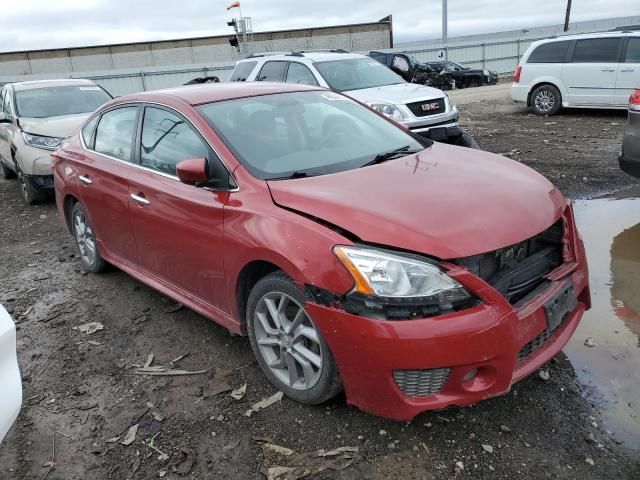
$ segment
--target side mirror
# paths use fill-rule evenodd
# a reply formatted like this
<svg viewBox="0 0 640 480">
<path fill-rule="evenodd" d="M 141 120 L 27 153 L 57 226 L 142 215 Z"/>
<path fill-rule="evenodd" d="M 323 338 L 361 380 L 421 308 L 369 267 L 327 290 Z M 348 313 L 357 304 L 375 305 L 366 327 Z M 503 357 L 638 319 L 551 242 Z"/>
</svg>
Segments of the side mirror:
<svg viewBox="0 0 640 480">
<path fill-rule="evenodd" d="M 184 160 L 177 164 L 176 169 L 179 180 L 183 183 L 192 185 L 197 183 L 209 181 L 208 166 L 207 158 L 202 157 L 195 158 Z"/>
</svg>

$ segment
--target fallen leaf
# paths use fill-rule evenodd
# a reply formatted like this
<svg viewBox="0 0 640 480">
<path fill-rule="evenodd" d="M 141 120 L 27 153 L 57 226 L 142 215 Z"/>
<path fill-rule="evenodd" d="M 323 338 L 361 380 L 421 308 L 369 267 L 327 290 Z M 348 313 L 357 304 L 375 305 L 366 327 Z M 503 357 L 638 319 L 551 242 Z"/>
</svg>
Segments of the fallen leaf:
<svg viewBox="0 0 640 480">
<path fill-rule="evenodd" d="M 135 426 L 130 427 L 121 444 L 127 446 L 131 445 L 135 440 L 136 438 L 138 428 L 138 424 L 133 425 Z"/>
<path fill-rule="evenodd" d="M 278 466 L 273 466 L 268 468 L 267 473 L 267 480 L 277 480 L 283 476 L 295 470 L 294 468 Z"/>
<path fill-rule="evenodd" d="M 73 329 L 79 331 L 88 335 L 95 333 L 104 329 L 104 325 L 98 322 L 91 322 L 75 327 L 73 327 Z"/>
<path fill-rule="evenodd" d="M 263 400 L 252 405 L 250 409 L 245 412 L 245 415 L 248 417 L 252 416 L 253 414 L 270 406 L 276 403 L 281 401 L 283 397 L 283 392 L 277 392 L 277 393 Z"/>
<path fill-rule="evenodd" d="M 247 389 L 247 384 L 244 384 L 243 386 L 231 392 L 231 397 L 236 400 L 240 400 L 245 396 Z"/>
</svg>

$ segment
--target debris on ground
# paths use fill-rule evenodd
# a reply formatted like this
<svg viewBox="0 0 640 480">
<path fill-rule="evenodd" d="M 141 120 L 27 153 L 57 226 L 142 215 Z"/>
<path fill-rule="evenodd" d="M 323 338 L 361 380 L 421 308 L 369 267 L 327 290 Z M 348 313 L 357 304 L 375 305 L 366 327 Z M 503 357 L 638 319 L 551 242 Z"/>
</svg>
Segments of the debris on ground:
<svg viewBox="0 0 640 480">
<path fill-rule="evenodd" d="M 283 397 L 283 392 L 277 392 L 277 393 L 263 400 L 252 405 L 250 409 L 245 412 L 245 415 L 248 417 L 252 416 L 253 414 L 270 406 L 276 403 L 281 401 Z"/>
<path fill-rule="evenodd" d="M 586 457 L 585 459 L 585 463 L 590 464 L 588 465 L 594 466 L 595 464 L 594 460 L 589 457 Z"/>
<path fill-rule="evenodd" d="M 172 376 L 193 375 L 197 375 L 207 373 L 209 370 L 190 371 L 174 369 L 166 366 L 152 366 L 154 358 L 153 354 L 150 354 L 147 359 L 144 365 L 132 365 L 137 368 L 134 373 L 139 375 L 162 376 Z"/>
<path fill-rule="evenodd" d="M 195 462 L 195 456 L 194 452 L 190 449 L 184 447 L 180 449 L 180 457 L 176 466 L 172 467 L 173 472 L 179 475 L 186 475 L 190 473 L 192 469 Z"/>
<path fill-rule="evenodd" d="M 542 380 L 547 381 L 550 379 L 550 375 L 548 370 L 540 370 L 538 375 Z"/>
<path fill-rule="evenodd" d="M 243 386 L 237 389 L 232 391 L 230 395 L 233 399 L 237 400 L 241 400 L 245 395 L 247 390 L 247 384 L 244 384 Z"/>
<path fill-rule="evenodd" d="M 175 313 L 183 309 L 184 307 L 184 305 L 180 303 L 176 303 L 164 310 L 165 313 Z"/>
<path fill-rule="evenodd" d="M 500 426 L 500 431 L 504 433 L 511 433 L 511 429 L 507 426 L 503 424 L 503 425 Z"/>
<path fill-rule="evenodd" d="M 489 453 L 493 453 L 494 449 L 491 445 L 487 444 L 482 444 L 482 448 L 485 452 Z"/>
<path fill-rule="evenodd" d="M 104 324 L 97 322 L 90 322 L 85 324 L 75 327 L 73 329 L 85 334 L 90 335 L 95 333 L 104 329 Z"/>
<path fill-rule="evenodd" d="M 161 429 L 161 425 L 160 421 L 156 420 L 153 415 L 149 414 L 143 417 L 140 422 L 138 426 L 138 432 L 144 437 L 151 437 L 157 435 Z"/>
<path fill-rule="evenodd" d="M 311 452 L 300 453 L 286 447 L 274 444 L 266 439 L 253 438 L 263 449 L 264 460 L 261 472 L 270 480 L 296 480 L 317 474 L 328 470 L 335 471 L 344 470 L 360 459 L 358 447 L 343 446 L 329 451 L 322 449 Z"/>
<path fill-rule="evenodd" d="M 589 337 L 585 340 L 584 345 L 590 348 L 592 348 L 596 346 L 597 345 L 594 338 L 593 337 Z"/>
<path fill-rule="evenodd" d="M 132 444 L 136 439 L 139 424 L 136 424 L 131 427 L 130 427 L 121 443 L 123 445 L 128 446 Z"/>
<path fill-rule="evenodd" d="M 454 471 L 458 474 L 464 471 L 464 466 L 463 462 L 459 461 L 455 463 Z"/>
</svg>

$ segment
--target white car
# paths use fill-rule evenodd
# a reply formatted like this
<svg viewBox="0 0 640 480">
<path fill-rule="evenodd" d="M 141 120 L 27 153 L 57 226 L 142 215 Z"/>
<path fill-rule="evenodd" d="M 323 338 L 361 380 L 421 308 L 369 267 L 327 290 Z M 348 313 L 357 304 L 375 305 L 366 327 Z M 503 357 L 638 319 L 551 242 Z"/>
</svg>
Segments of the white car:
<svg viewBox="0 0 640 480">
<path fill-rule="evenodd" d="M 24 201 L 30 205 L 54 190 L 50 153 L 55 150 L 63 139 L 73 134 L 98 107 L 112 99 L 111 95 L 91 80 L 53 80 L 35 81 L 7 84 L 0 91 L 0 175 L 4 178 L 18 177 Z"/>
<path fill-rule="evenodd" d="M 22 399 L 22 393 L 21 378 L 18 366 L 16 347 L 16 334 L 15 325 L 12 319 L 5 309 L 0 304 L 0 442 L 4 437 L 16 419 L 20 410 Z"/>
<path fill-rule="evenodd" d="M 461 130 L 458 125 L 459 111 L 443 91 L 427 86 L 409 83 L 377 60 L 364 55 L 348 53 L 342 50 L 315 50 L 309 51 L 273 52 L 254 54 L 238 62 L 230 78 L 231 82 L 246 81 L 268 81 L 317 85 L 337 91 L 365 104 L 405 126 L 412 132 L 433 140 L 465 146 L 477 148 L 477 145 L 471 136 Z"/>
<path fill-rule="evenodd" d="M 511 95 L 514 100 L 527 103 L 537 115 L 551 115 L 557 113 L 561 107 L 607 108 L 626 109 L 629 97 L 635 88 L 640 87 L 640 31 L 614 31 L 609 32 L 567 36 L 543 40 L 532 43 L 525 53 L 517 69 L 511 89 Z"/>
</svg>

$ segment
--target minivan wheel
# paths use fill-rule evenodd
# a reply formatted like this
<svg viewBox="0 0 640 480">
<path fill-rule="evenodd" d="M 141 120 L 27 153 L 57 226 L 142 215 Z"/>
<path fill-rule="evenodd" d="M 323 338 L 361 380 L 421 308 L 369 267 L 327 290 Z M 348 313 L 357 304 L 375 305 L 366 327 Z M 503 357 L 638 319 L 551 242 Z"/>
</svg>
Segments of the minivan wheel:
<svg viewBox="0 0 640 480">
<path fill-rule="evenodd" d="M 4 179 L 8 179 L 15 178 L 16 174 L 0 160 L 0 177 Z"/>
<path fill-rule="evenodd" d="M 556 113 L 560 110 L 562 101 L 560 92 L 554 85 L 543 85 L 534 90 L 531 96 L 531 106 L 535 114 L 540 115 L 552 115 Z"/>
<path fill-rule="evenodd" d="M 72 231 L 75 241 L 80 253 L 81 262 L 86 269 L 94 274 L 104 270 L 105 263 L 100 254 L 96 240 L 95 233 L 91 224 L 86 214 L 84 207 L 78 202 L 73 206 L 71 214 L 71 223 Z"/>
<path fill-rule="evenodd" d="M 38 201 L 41 200 L 42 196 L 39 190 L 35 188 L 31 182 L 23 173 L 19 165 L 16 162 L 16 172 L 21 191 L 22 196 L 24 201 L 27 205 L 32 205 Z"/>
<path fill-rule="evenodd" d="M 259 365 L 266 376 L 276 388 L 292 399 L 305 404 L 319 404 L 333 397 L 342 390 L 342 384 L 335 361 L 326 343 L 304 306 L 308 298 L 284 272 L 277 271 L 258 281 L 250 293 L 246 313 L 247 329 L 251 345 Z"/>
</svg>

